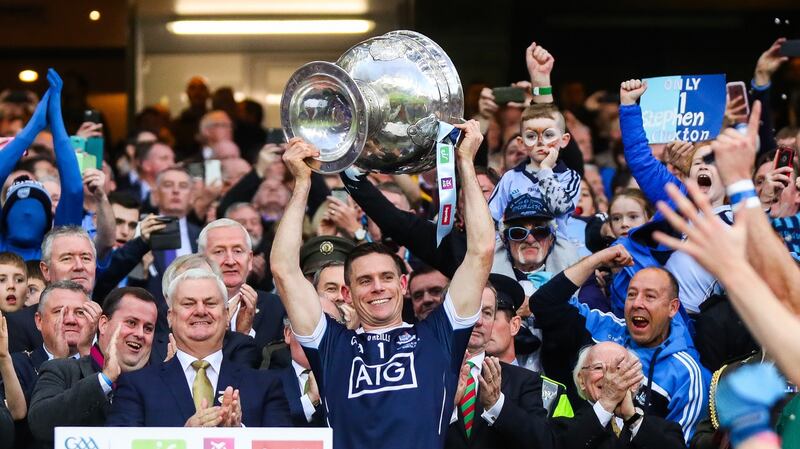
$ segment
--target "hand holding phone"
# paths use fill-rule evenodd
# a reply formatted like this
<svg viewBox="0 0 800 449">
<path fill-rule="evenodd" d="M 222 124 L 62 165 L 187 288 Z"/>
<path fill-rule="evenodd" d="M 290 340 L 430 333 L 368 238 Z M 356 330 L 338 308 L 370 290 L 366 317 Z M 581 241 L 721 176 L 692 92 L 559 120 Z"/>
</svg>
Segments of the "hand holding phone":
<svg viewBox="0 0 800 449">
<path fill-rule="evenodd" d="M 512 102 L 521 103 L 525 103 L 525 91 L 519 87 L 512 87 L 504 86 L 502 87 L 496 87 L 492 89 L 492 93 L 495 98 L 495 103 L 499 105 Z"/>
<path fill-rule="evenodd" d="M 788 167 L 792 166 L 795 156 L 795 152 L 793 148 L 784 146 L 782 146 L 777 149 L 775 160 L 775 169 L 783 167 Z"/>
</svg>

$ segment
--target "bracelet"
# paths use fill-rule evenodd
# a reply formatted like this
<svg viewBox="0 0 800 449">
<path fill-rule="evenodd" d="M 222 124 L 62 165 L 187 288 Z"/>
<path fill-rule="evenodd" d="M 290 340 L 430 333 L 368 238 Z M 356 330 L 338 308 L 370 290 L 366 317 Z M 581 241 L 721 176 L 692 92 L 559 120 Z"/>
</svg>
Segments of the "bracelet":
<svg viewBox="0 0 800 449">
<path fill-rule="evenodd" d="M 546 86 L 542 87 L 534 87 L 530 90 L 533 96 L 538 96 L 551 95 L 552 93 L 552 87 L 550 86 Z"/>
<path fill-rule="evenodd" d="M 109 377 L 102 372 L 100 372 L 100 374 L 102 378 L 106 383 L 109 387 L 113 387 L 113 383 Z"/>
</svg>

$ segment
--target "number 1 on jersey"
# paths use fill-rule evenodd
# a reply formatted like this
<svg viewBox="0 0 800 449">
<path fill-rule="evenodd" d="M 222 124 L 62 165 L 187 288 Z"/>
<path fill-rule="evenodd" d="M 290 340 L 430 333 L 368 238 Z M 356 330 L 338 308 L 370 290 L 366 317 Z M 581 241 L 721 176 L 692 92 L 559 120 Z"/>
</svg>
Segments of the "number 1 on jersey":
<svg viewBox="0 0 800 449">
<path fill-rule="evenodd" d="M 380 354 L 380 358 L 385 358 L 385 355 L 384 342 L 379 342 L 378 345 Z"/>
</svg>

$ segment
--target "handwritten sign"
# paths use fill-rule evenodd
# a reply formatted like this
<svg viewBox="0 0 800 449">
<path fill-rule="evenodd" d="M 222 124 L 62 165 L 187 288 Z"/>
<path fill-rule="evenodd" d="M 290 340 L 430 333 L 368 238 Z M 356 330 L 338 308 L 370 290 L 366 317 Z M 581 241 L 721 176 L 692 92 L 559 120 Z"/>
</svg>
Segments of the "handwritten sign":
<svg viewBox="0 0 800 449">
<path fill-rule="evenodd" d="M 676 140 L 696 142 L 715 138 L 721 129 L 724 115 L 726 94 L 726 78 L 724 74 L 692 75 L 659 77 L 646 79 L 647 89 L 640 101 L 645 132 L 650 143 L 664 143 Z"/>
</svg>

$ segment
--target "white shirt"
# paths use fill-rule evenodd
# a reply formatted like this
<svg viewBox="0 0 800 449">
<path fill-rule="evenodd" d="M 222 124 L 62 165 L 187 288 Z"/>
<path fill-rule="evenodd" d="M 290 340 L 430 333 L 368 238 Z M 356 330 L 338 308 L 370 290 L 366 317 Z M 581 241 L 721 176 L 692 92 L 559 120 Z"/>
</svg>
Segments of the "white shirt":
<svg viewBox="0 0 800 449">
<path fill-rule="evenodd" d="M 606 428 L 612 418 L 616 420 L 617 427 L 621 430 L 624 426 L 624 420 L 605 410 L 599 402 L 597 402 L 593 405 L 593 409 L 602 427 Z M 632 434 L 631 438 L 635 437 L 644 419 L 640 417 L 630 428 Z"/>
<path fill-rule="evenodd" d="M 192 254 L 193 252 L 189 235 L 187 221 L 185 217 L 179 218 L 179 227 L 181 242 L 181 247 L 175 250 L 176 252 L 176 258 L 185 255 Z"/>
<path fill-rule="evenodd" d="M 483 362 L 485 358 L 485 352 L 482 352 L 467 360 L 475 365 L 470 372 L 471 375 L 475 381 L 475 387 L 476 401 L 479 400 L 479 394 L 478 390 L 479 384 L 479 379 L 482 369 Z M 504 402 L 504 394 L 501 392 L 497 401 L 490 409 L 484 410 L 481 416 L 490 426 L 494 424 L 502 409 Z M 458 409 L 459 404 L 455 404 L 455 408 L 451 417 L 450 425 L 458 420 Z"/>
<path fill-rule="evenodd" d="M 206 374 L 212 386 L 212 391 L 217 391 L 217 385 L 223 356 L 222 349 L 221 349 L 201 359 L 210 363 L 206 370 Z M 175 355 L 178 359 L 181 365 L 184 374 L 186 378 L 189 390 L 193 395 L 192 388 L 197 372 L 191 365 L 197 359 L 190 355 L 178 349 Z M 221 394 L 221 391 L 216 394 Z"/>
<path fill-rule="evenodd" d="M 292 360 L 292 366 L 293 366 L 301 393 L 300 399 L 306 420 L 310 423 L 312 421 L 312 417 L 316 410 L 307 394 L 302 394 L 309 379 L 309 373 L 303 373 L 307 369 Z"/>
</svg>

